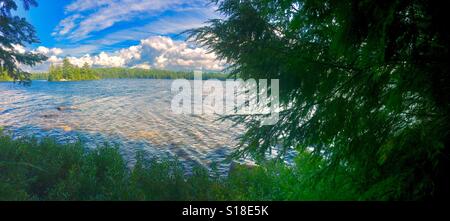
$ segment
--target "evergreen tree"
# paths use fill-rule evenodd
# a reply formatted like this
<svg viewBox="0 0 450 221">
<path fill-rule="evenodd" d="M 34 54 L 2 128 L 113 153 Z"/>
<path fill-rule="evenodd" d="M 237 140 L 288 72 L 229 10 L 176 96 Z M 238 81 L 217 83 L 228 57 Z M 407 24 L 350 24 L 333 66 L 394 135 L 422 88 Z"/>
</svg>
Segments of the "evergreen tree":
<svg viewBox="0 0 450 221">
<path fill-rule="evenodd" d="M 280 121 L 274 126 L 261 126 L 252 116 L 238 117 L 249 127 L 242 140 L 242 147 L 238 154 L 262 158 L 273 147 L 282 146 L 281 157 L 291 147 L 302 153 L 312 152 L 312 159 L 319 158 L 327 162 L 321 167 L 312 169 L 318 177 L 334 179 L 336 171 L 343 171 L 363 199 L 448 199 L 449 189 L 450 131 L 449 127 L 450 101 L 449 52 L 450 37 L 447 23 L 450 17 L 444 4 L 417 0 L 371 1 L 333 0 L 214 0 L 225 19 L 211 20 L 209 25 L 191 32 L 193 38 L 216 53 L 219 57 L 231 63 L 229 69 L 234 77 L 263 79 L 280 79 L 280 94 L 283 107 Z"/>
<path fill-rule="evenodd" d="M 49 68 L 48 74 L 49 72 L 48 79 L 50 81 L 56 81 L 55 76 L 55 68 L 53 64 L 54 63 L 52 63 Z"/>
<path fill-rule="evenodd" d="M 84 64 L 82 68 L 79 67 L 70 63 L 70 60 L 67 58 L 65 58 L 62 65 L 58 66 L 51 65 L 49 69 L 49 73 L 48 78 L 49 81 L 58 81 L 62 80 L 62 79 L 71 81 L 90 80 L 98 80 L 99 78 L 91 69 L 87 63 Z"/>
<path fill-rule="evenodd" d="M 81 71 L 81 75 L 84 76 L 85 76 L 89 79 L 99 79 L 94 73 L 91 69 L 91 68 L 87 62 L 86 61 L 83 65 L 83 66 L 80 71 Z"/>
<path fill-rule="evenodd" d="M 29 82 L 30 74 L 21 70 L 18 64 L 33 66 L 42 61 L 46 60 L 46 57 L 42 55 L 29 52 L 21 53 L 15 50 L 15 46 L 23 46 L 26 44 L 39 43 L 33 26 L 30 24 L 23 18 L 13 15 L 12 12 L 17 10 L 17 3 L 13 0 L 1 0 L 0 3 L 0 66 L 7 72 L 9 76 L 15 80 L 18 80 L 22 82 Z M 32 6 L 37 6 L 37 2 L 34 0 L 22 0 L 23 6 L 27 11 Z"/>
<path fill-rule="evenodd" d="M 63 74 L 63 78 L 67 80 L 71 80 L 74 79 L 73 76 L 74 68 L 72 64 L 70 62 L 68 58 L 64 58 L 63 61 L 62 68 Z"/>
</svg>

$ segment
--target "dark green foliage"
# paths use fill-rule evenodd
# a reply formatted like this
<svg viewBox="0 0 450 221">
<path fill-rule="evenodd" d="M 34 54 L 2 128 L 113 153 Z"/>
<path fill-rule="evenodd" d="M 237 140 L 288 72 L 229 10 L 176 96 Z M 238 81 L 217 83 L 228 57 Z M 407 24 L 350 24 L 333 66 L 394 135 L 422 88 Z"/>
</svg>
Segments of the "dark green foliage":
<svg viewBox="0 0 450 221">
<path fill-rule="evenodd" d="M 73 81 L 92 80 L 96 80 L 100 79 L 98 75 L 93 71 L 87 63 L 84 64 L 81 68 L 77 66 L 70 63 L 69 59 L 65 58 L 62 65 L 61 66 L 57 66 L 51 65 L 49 71 L 48 76 L 48 80 L 51 81 Z"/>
<path fill-rule="evenodd" d="M 187 79 L 194 79 L 194 73 L 185 71 L 175 71 L 152 69 L 125 68 L 96 68 L 92 70 L 102 79 L 137 79 L 178 79 L 182 78 Z M 203 79 L 227 79 L 228 75 L 221 73 L 216 73 L 213 72 L 209 73 L 203 73 Z"/>
<path fill-rule="evenodd" d="M 137 156 L 137 162 L 133 168 L 129 169 L 117 149 L 110 147 L 100 147 L 94 150 L 87 150 L 79 143 L 62 145 L 48 139 L 41 141 L 30 139 L 13 140 L 6 136 L 0 134 L 0 200 L 354 200 L 360 198 L 355 193 L 350 180 L 338 173 L 334 176 L 317 183 L 312 177 L 317 166 L 322 166 L 324 160 L 314 159 L 306 154 L 299 157 L 297 165 L 293 167 L 288 167 L 283 164 L 272 162 L 264 166 L 250 169 L 238 166 L 226 177 L 212 176 L 205 168 L 197 167 L 191 175 L 186 175 L 182 165 L 174 160 L 162 160 L 150 159 L 140 152 Z"/>
<path fill-rule="evenodd" d="M 41 72 L 43 73 L 32 73 L 30 77 L 31 80 L 48 80 L 49 76 L 49 74 L 47 73 Z"/>
<path fill-rule="evenodd" d="M 22 82 L 26 82 L 29 81 L 30 74 L 21 70 L 18 64 L 33 66 L 42 61 L 46 60 L 46 57 L 42 55 L 29 52 L 22 53 L 14 49 L 18 45 L 23 46 L 26 44 L 39 43 L 33 26 L 31 25 L 23 18 L 13 15 L 12 12 L 17 10 L 17 6 L 15 0 L 2 0 L 0 7 L 0 65 L 1 69 L 6 71 L 9 76 L 14 80 L 18 80 Z M 37 6 L 37 2 L 34 0 L 22 0 L 23 6 L 27 11 L 32 6 Z"/>
<path fill-rule="evenodd" d="M 242 147 L 238 155 L 251 155 L 260 160 L 270 148 L 280 145 L 286 149 L 295 149 L 301 153 L 312 149 L 315 156 L 324 157 L 326 162 L 319 168 L 312 169 L 320 180 L 333 175 L 343 168 L 345 176 L 354 181 L 357 193 L 365 199 L 411 200 L 449 198 L 449 142 L 450 84 L 448 59 L 449 31 L 446 24 L 450 15 L 442 3 L 416 0 L 372 1 L 260 0 L 214 0 L 225 19 L 211 20 L 209 26 L 192 31 L 192 37 L 215 52 L 219 57 L 231 63 L 230 70 L 234 75 L 243 78 L 269 79 L 274 78 L 280 79 L 280 92 L 283 109 L 280 114 L 281 118 L 277 125 L 263 127 L 250 116 L 238 118 L 239 122 L 245 122 L 248 129 L 242 140 Z"/>
<path fill-rule="evenodd" d="M 100 147 L 94 150 L 86 151 L 80 143 L 74 144 L 60 145 L 51 140 L 45 140 L 41 142 L 34 140 L 26 139 L 14 141 L 7 137 L 1 135 L 0 140 L 0 200 L 161 200 L 202 199 L 203 194 L 192 195 L 193 191 L 201 191 L 195 189 L 207 186 L 210 181 L 207 175 L 203 179 L 199 176 L 190 181 L 186 181 L 180 165 L 169 162 L 163 162 L 159 163 L 153 160 L 146 160 L 140 157 L 133 170 L 129 170 L 117 149 L 109 147 Z M 197 180 L 203 182 L 197 187 L 191 184 Z M 205 193 L 209 190 L 204 189 Z"/>
<path fill-rule="evenodd" d="M 90 80 L 109 79 L 181 79 L 179 78 L 188 79 L 194 79 L 194 72 L 171 71 L 167 70 L 149 69 L 127 68 L 91 68 L 87 63 L 81 68 L 71 64 L 67 57 L 63 62 L 62 66 L 51 66 L 48 73 L 47 78 L 50 81 L 60 81 L 64 80 L 71 81 Z M 224 80 L 229 76 L 222 73 L 211 73 L 203 73 L 203 79 L 219 79 Z M 44 74 L 33 74 L 32 79 L 40 79 L 47 75 Z"/>
</svg>

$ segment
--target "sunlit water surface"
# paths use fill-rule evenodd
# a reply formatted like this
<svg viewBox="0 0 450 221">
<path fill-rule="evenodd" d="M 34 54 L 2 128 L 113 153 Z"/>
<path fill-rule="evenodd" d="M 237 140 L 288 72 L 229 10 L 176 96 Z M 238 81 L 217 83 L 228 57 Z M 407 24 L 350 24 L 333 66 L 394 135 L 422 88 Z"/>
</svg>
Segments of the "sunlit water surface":
<svg viewBox="0 0 450 221">
<path fill-rule="evenodd" d="M 127 161 L 129 165 L 133 165 L 136 153 L 141 150 L 147 152 L 149 156 L 158 157 L 177 157 L 189 171 L 193 165 L 198 164 L 208 167 L 212 164 L 217 164 L 220 172 L 226 173 L 230 165 L 224 161 L 237 144 L 236 138 L 243 133 L 243 128 L 238 127 L 227 121 L 223 122 L 217 121 L 218 115 L 177 115 L 171 111 L 171 100 L 174 95 L 170 92 L 172 80 L 130 80 L 110 80 L 75 82 L 58 82 L 34 81 L 31 86 L 27 87 L 11 83 L 0 83 L 0 126 L 15 138 L 33 136 L 38 138 L 51 137 L 62 143 L 68 143 L 80 140 L 89 148 L 94 148 L 105 143 L 118 144 L 121 153 Z"/>
</svg>

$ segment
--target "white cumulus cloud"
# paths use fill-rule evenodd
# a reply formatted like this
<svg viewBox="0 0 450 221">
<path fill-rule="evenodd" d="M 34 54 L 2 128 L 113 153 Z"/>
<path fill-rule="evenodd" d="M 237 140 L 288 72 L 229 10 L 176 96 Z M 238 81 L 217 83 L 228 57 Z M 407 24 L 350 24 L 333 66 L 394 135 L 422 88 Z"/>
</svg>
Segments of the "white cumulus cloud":
<svg viewBox="0 0 450 221">
<path fill-rule="evenodd" d="M 140 44 L 112 52 L 104 52 L 94 55 L 86 54 L 82 56 L 69 56 L 67 57 L 71 63 L 80 67 L 86 63 L 95 67 L 123 67 L 148 69 L 152 68 L 174 70 L 188 70 L 201 69 L 215 71 L 221 71 L 225 66 L 224 61 L 219 61 L 214 53 L 210 53 L 204 48 L 193 45 L 183 41 L 175 41 L 168 37 L 160 36 L 154 36 L 140 41 Z M 62 63 L 63 55 L 66 54 L 65 49 L 55 48 L 48 48 L 41 46 L 34 50 L 34 52 L 43 54 L 49 57 L 47 61 L 31 70 L 38 71 L 46 71 L 50 64 L 58 65 Z"/>
<path fill-rule="evenodd" d="M 40 47 L 36 48 L 35 52 L 48 56 L 57 56 L 63 53 L 63 50 L 60 48 L 49 48 L 42 46 L 38 46 Z"/>
</svg>

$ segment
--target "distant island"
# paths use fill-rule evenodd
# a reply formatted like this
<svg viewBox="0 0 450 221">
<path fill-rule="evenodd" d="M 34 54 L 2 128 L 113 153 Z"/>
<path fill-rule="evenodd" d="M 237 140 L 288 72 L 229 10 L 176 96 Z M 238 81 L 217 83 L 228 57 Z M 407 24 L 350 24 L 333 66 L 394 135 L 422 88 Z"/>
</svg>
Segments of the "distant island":
<svg viewBox="0 0 450 221">
<path fill-rule="evenodd" d="M 87 63 L 84 64 L 81 68 L 77 66 L 70 63 L 69 59 L 65 58 L 62 65 L 58 66 L 51 65 L 48 74 L 48 81 L 73 81 L 92 80 L 96 80 L 100 79 L 98 75 L 93 71 Z"/>
<path fill-rule="evenodd" d="M 195 74 L 191 71 L 176 71 L 153 69 L 127 68 L 92 68 L 86 63 L 81 67 L 79 67 L 70 63 L 69 59 L 65 58 L 63 61 L 62 65 L 51 65 L 47 73 L 32 73 L 31 80 L 65 81 L 81 81 L 90 80 L 113 79 L 181 79 L 179 78 L 188 79 L 193 79 Z M 223 80 L 228 78 L 227 74 L 216 72 L 203 73 L 203 79 L 216 79 Z M 0 75 L 0 81 L 2 81 L 2 75 Z M 9 77 L 6 74 L 5 77 Z M 4 81 L 9 81 L 5 79 Z"/>
</svg>

